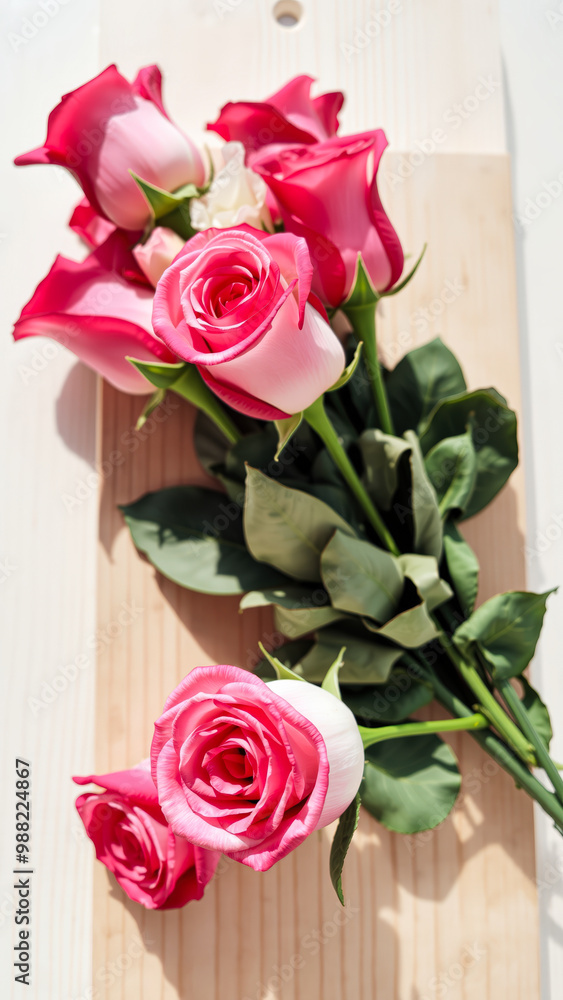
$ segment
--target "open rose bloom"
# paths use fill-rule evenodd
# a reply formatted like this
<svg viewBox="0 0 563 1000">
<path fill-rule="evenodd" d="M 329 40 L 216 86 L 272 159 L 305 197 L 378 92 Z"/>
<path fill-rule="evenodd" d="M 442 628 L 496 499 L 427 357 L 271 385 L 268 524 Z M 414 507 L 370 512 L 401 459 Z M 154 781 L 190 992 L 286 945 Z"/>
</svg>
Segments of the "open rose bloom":
<svg viewBox="0 0 563 1000">
<path fill-rule="evenodd" d="M 206 851 L 175 835 L 167 824 L 159 805 L 156 790 L 146 761 L 134 768 L 119 772 L 73 778 L 79 784 L 97 784 L 103 791 L 85 793 L 77 798 L 76 807 L 88 835 L 94 844 L 97 858 L 107 867 L 130 898 L 150 909 L 166 909 L 180 907 L 191 901 L 200 899 L 217 866 L 220 854 Z"/>
<path fill-rule="evenodd" d="M 152 772 L 161 807 L 173 832 L 199 846 L 218 851 L 259 871 L 265 871 L 299 845 L 309 834 L 338 818 L 352 801 L 360 785 L 364 763 L 363 745 L 352 713 L 340 700 L 322 689 L 298 680 L 279 680 L 267 684 L 255 676 L 234 666 L 223 666 L 195 668 L 167 699 L 162 716 L 157 720 L 151 751 Z"/>
<path fill-rule="evenodd" d="M 269 234 L 245 225 L 226 230 L 209 229 L 189 240 L 157 284 L 152 320 L 158 336 L 177 357 L 196 365 L 206 384 L 228 405 L 250 416 L 273 420 L 299 412 L 310 405 L 337 381 L 345 365 L 344 351 L 328 323 L 323 309 L 311 297 L 313 266 L 305 241 L 290 234 Z"/>
</svg>

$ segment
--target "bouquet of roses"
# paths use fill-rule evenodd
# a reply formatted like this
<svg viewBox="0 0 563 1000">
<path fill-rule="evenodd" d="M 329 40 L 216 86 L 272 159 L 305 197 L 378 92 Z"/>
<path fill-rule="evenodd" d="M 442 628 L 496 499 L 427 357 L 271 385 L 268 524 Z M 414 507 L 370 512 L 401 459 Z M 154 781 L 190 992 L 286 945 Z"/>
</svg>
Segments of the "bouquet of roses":
<svg viewBox="0 0 563 1000">
<path fill-rule="evenodd" d="M 381 129 L 352 136 L 337 136 L 342 93 L 310 97 L 311 78 L 298 76 L 265 102 L 229 103 L 210 128 L 225 144 L 205 155 L 169 120 L 162 102 L 160 72 L 149 66 L 130 85 L 113 66 L 69 96 L 50 114 L 46 145 L 18 158 L 17 163 L 55 163 L 69 168 L 85 192 L 69 223 L 92 248 L 81 263 L 58 258 L 15 324 L 15 336 L 49 335 L 67 346 L 122 391 L 151 395 L 138 420 L 141 424 L 170 391 L 188 399 L 199 411 L 195 432 L 199 458 L 216 483 L 215 489 L 180 485 L 135 499 L 123 511 L 136 546 L 170 580 L 206 594 L 241 594 L 241 608 L 273 606 L 277 633 L 276 650 L 262 648 L 254 674 L 232 665 L 196 667 L 169 697 L 156 724 L 149 760 L 128 771 L 75 779 L 102 787 L 79 796 L 77 807 L 98 854 L 130 896 L 151 908 L 178 906 L 201 896 L 221 853 L 263 872 L 315 831 L 339 819 L 330 856 L 331 879 L 342 900 L 341 872 L 361 804 L 388 829 L 411 834 L 438 825 L 454 805 L 461 783 L 454 753 L 438 734 L 465 729 L 563 829 L 563 780 L 549 753 L 551 730 L 548 710 L 523 674 L 534 654 L 549 595 L 512 591 L 494 597 L 475 610 L 479 564 L 458 525 L 493 501 L 518 463 L 516 416 L 496 389 L 468 390 L 459 363 L 440 339 L 410 352 L 389 372 L 378 361 L 375 320 L 378 300 L 401 291 L 423 259 L 403 277 L 403 250 L 377 195 L 377 168 L 387 142 Z M 416 722 L 412 714 L 436 699 L 448 718 Z M 552 788 L 534 776 L 542 768 Z"/>
</svg>

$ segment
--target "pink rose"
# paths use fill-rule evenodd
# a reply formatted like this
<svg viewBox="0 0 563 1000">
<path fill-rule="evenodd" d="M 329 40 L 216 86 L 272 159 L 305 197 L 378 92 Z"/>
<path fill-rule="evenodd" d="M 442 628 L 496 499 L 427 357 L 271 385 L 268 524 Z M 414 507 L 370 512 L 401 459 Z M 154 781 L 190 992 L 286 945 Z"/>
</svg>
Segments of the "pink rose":
<svg viewBox="0 0 563 1000">
<path fill-rule="evenodd" d="M 114 224 L 97 213 L 88 202 L 87 198 L 83 198 L 76 206 L 67 225 L 91 248 L 95 248 L 101 245 L 111 234 L 116 228 Z"/>
<path fill-rule="evenodd" d="M 263 872 L 298 846 L 309 834 L 338 818 L 352 801 L 360 785 L 364 763 L 363 745 L 354 717 L 345 704 L 321 688 L 296 680 L 275 681 L 267 684 L 254 675 L 230 665 L 195 668 L 167 699 L 162 716 L 156 722 L 151 751 L 152 772 L 162 809 L 173 831 L 198 845 L 219 851 L 255 869 Z"/>
<path fill-rule="evenodd" d="M 139 244 L 133 248 L 133 255 L 137 263 L 152 286 L 156 287 L 158 281 L 164 272 L 170 265 L 180 250 L 184 247 L 185 241 L 173 231 L 165 227 L 158 226 L 153 231 L 145 243 Z"/>
<path fill-rule="evenodd" d="M 100 214 L 124 229 L 141 231 L 151 216 L 147 202 L 130 174 L 130 170 L 152 184 L 170 191 L 190 182 L 202 184 L 205 172 L 201 157 L 193 143 L 177 129 L 169 119 L 162 103 L 160 70 L 155 66 L 143 67 L 131 85 L 112 64 L 94 79 L 62 98 L 61 103 L 50 113 L 46 144 L 16 158 L 15 164 L 51 163 L 67 167 L 79 182 L 91 206 Z"/>
<path fill-rule="evenodd" d="M 59 256 L 23 310 L 14 328 L 15 340 L 31 336 L 48 336 L 71 350 L 84 362 L 102 375 L 115 387 L 129 393 L 146 394 L 152 392 L 152 386 L 125 358 L 130 355 L 141 360 L 174 363 L 177 359 L 153 332 L 151 320 L 154 292 L 145 279 L 129 249 L 126 235 L 117 231 L 81 263 Z"/>
<path fill-rule="evenodd" d="M 345 363 L 344 350 L 324 317 L 309 301 L 313 269 L 305 241 L 290 234 L 268 234 L 244 225 L 229 230 L 211 229 L 196 235 L 186 245 L 163 275 L 156 288 L 153 315 L 154 330 L 179 358 L 196 365 L 205 382 L 225 403 L 250 416 L 271 420 L 285 417 L 309 406 L 341 376 Z"/>
<path fill-rule="evenodd" d="M 235 140 L 243 143 L 247 152 L 247 163 L 252 166 L 255 160 L 273 146 L 280 144 L 313 143 L 324 140 L 336 134 L 338 127 L 338 117 L 344 98 L 342 92 L 334 92 L 311 98 L 310 91 L 313 79 L 305 74 L 294 78 L 264 102 L 230 102 L 223 107 L 216 122 L 208 125 L 208 129 L 217 133 L 228 141 Z"/>
<path fill-rule="evenodd" d="M 333 307 L 338 307 L 352 290 L 358 254 L 362 254 L 363 260 L 374 287 L 380 292 L 388 289 L 399 279 L 403 266 L 403 253 L 400 242 L 383 209 L 377 188 L 377 169 L 387 141 L 382 129 L 353 136 L 336 137 L 312 146 L 282 147 L 269 158 L 262 158 L 252 167 L 263 177 L 276 199 L 286 229 L 306 238 L 315 267 L 314 289 L 323 301 Z"/>
<path fill-rule="evenodd" d="M 131 769 L 103 775 L 91 775 L 72 779 L 79 784 L 93 783 L 103 788 L 103 792 L 90 792 L 78 796 L 76 807 L 89 837 L 94 843 L 97 859 L 106 866 L 129 897 L 149 909 L 167 909 L 181 907 L 192 900 L 200 899 L 218 864 L 220 854 L 197 847 L 172 832 L 161 811 L 147 761 Z"/>
</svg>

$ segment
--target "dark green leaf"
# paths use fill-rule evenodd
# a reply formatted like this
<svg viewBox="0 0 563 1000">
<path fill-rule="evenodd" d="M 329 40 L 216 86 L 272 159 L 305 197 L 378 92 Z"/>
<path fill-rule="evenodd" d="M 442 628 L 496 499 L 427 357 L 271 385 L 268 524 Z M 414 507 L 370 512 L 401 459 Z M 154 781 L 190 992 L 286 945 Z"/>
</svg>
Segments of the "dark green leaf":
<svg viewBox="0 0 563 1000">
<path fill-rule="evenodd" d="M 437 560 L 432 556 L 428 556 L 416 554 L 404 554 L 397 559 L 404 575 L 413 582 L 420 597 L 427 607 L 428 612 L 431 612 L 453 596 L 450 586 L 440 576 Z"/>
<path fill-rule="evenodd" d="M 479 607 L 455 632 L 453 638 L 459 649 L 465 651 L 476 643 L 490 667 L 494 679 L 501 680 L 518 676 L 526 668 L 533 656 L 542 626 L 548 597 L 552 591 L 541 594 L 514 591 L 495 596 Z"/>
<path fill-rule="evenodd" d="M 289 587 L 250 592 L 242 598 L 240 605 L 242 611 L 252 607 L 273 605 L 275 609 L 275 628 L 290 639 L 297 639 L 332 622 L 347 617 L 331 607 L 328 594 L 320 587 L 315 590 L 310 588 L 289 586 Z"/>
<path fill-rule="evenodd" d="M 399 478 L 399 464 L 403 455 L 410 452 L 412 446 L 402 438 L 387 434 L 377 429 L 368 429 L 361 436 L 358 442 L 364 463 L 366 488 L 380 510 L 389 510 L 398 486 Z"/>
<path fill-rule="evenodd" d="M 411 478 L 412 486 L 411 499 L 414 527 L 414 536 L 413 545 L 415 552 L 433 556 L 439 560 L 442 552 L 442 521 L 435 491 L 428 478 L 424 466 L 424 462 L 416 434 L 412 431 L 405 431 L 405 438 L 411 447 L 410 461 L 411 465 Z"/>
<path fill-rule="evenodd" d="M 153 565 L 168 578 L 186 588 L 210 594 L 239 594 L 249 590 L 283 586 L 288 580 L 270 567 L 255 561 L 246 548 L 242 528 L 242 513 L 239 507 L 222 493 L 194 486 L 183 486 L 169 488 L 147 494 L 135 502 L 121 508 L 137 548 L 146 554 Z"/>
<path fill-rule="evenodd" d="M 344 905 L 344 899 L 342 887 L 342 872 L 345 859 L 358 823 L 361 801 L 358 793 L 355 798 L 342 815 L 339 820 L 331 848 L 330 857 L 330 875 L 333 886 L 342 905 Z"/>
<path fill-rule="evenodd" d="M 401 435 L 408 429 L 416 430 L 420 424 L 430 413 L 436 404 L 446 397 L 464 392 L 466 385 L 463 373 L 457 360 L 453 354 L 440 339 L 436 339 L 409 352 L 397 365 L 389 375 L 387 381 L 387 392 L 394 422 L 396 433 Z"/>
<path fill-rule="evenodd" d="M 329 506 L 312 496 L 300 490 L 290 489 L 248 465 L 247 474 L 246 504 L 244 515 L 244 528 L 247 545 L 254 558 L 261 562 L 266 562 L 296 579 L 311 581 L 321 580 L 320 561 L 322 552 L 333 533 L 338 529 L 349 535 L 354 535 L 353 529 Z"/>
<path fill-rule="evenodd" d="M 362 804 L 376 819 L 389 829 L 404 834 L 412 834 L 433 828 L 443 821 L 452 809 L 462 782 L 452 749 L 435 734 L 397 738 L 378 743 L 366 750 L 366 765 L 360 793 Z"/>
<path fill-rule="evenodd" d="M 386 622 L 397 608 L 402 593 L 404 580 L 399 561 L 393 556 L 369 542 L 356 539 L 337 530 L 321 555 L 321 575 L 334 607 L 355 614 L 369 616 L 380 622 Z"/>
<path fill-rule="evenodd" d="M 426 472 L 437 494 L 440 512 L 443 518 L 453 511 L 456 517 L 464 513 L 472 496 L 477 476 L 477 461 L 471 429 L 464 434 L 444 439 L 431 449 L 425 459 Z"/>
<path fill-rule="evenodd" d="M 405 720 L 420 708 L 430 703 L 433 699 L 433 692 L 431 688 L 417 680 L 399 665 L 392 672 L 385 684 L 377 684 L 358 689 L 350 686 L 342 688 L 342 697 L 355 716 L 369 723 L 394 724 Z"/>
<path fill-rule="evenodd" d="M 518 447 L 516 433 L 516 414 L 508 408 L 504 399 L 493 388 L 464 393 L 438 403 L 421 428 L 420 443 L 425 455 L 445 438 L 454 437 L 465 433 L 469 423 L 472 427 L 472 434 L 476 457 L 477 473 L 474 488 L 465 510 L 464 517 L 472 516 L 487 505 L 502 488 L 518 463 Z"/>
<path fill-rule="evenodd" d="M 473 610 L 477 596 L 479 576 L 479 565 L 476 555 L 461 534 L 457 527 L 452 521 L 447 521 L 444 527 L 444 555 L 448 571 L 464 616 L 469 616 Z"/>
<path fill-rule="evenodd" d="M 395 664 L 402 654 L 402 650 L 383 642 L 376 637 L 363 640 L 340 627 L 332 625 L 319 630 L 314 643 L 301 640 L 288 643 L 276 651 L 278 659 L 310 682 L 321 684 L 327 672 L 342 648 L 346 647 L 344 663 L 339 675 L 340 684 L 359 685 L 386 682 Z"/>
<path fill-rule="evenodd" d="M 368 620 L 364 618 L 364 623 L 368 629 L 404 648 L 411 649 L 418 648 L 436 639 L 439 634 L 429 614 L 425 604 L 421 603 L 400 613 L 380 627 L 373 627 Z"/>
<path fill-rule="evenodd" d="M 523 692 L 522 703 L 537 734 L 548 750 L 553 734 L 550 717 L 547 707 L 542 700 L 539 694 L 531 685 L 524 676 L 520 676 L 519 681 L 523 688 Z"/>
</svg>

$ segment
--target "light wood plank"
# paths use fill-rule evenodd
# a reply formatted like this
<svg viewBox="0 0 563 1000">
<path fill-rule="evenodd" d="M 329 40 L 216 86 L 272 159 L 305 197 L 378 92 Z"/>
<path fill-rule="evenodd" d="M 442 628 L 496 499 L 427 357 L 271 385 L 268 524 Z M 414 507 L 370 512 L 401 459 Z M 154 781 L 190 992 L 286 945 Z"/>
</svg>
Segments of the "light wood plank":
<svg viewBox="0 0 563 1000">
<path fill-rule="evenodd" d="M 95 871 L 99 900 L 95 914 L 94 968 L 105 966 L 127 951 L 127 943 L 143 932 L 152 940 L 139 964 L 107 991 L 107 997 L 180 997 L 315 1000 L 392 996 L 398 1000 L 433 997 L 441 976 L 452 999 L 497 997 L 508 988 L 515 1000 L 538 998 L 537 918 L 531 805 L 467 737 L 452 740 L 466 778 L 460 806 L 437 831 L 411 838 L 392 835 L 364 814 L 346 869 L 348 909 L 342 913 L 333 895 L 327 873 L 328 831 L 315 836 L 273 870 L 262 875 L 228 862 L 202 901 L 174 915 L 144 914 L 115 890 L 103 892 L 109 881 L 103 869 Z M 201 480 L 191 444 L 192 412 L 181 403 L 104 483 L 101 512 L 102 541 L 99 559 L 100 615 L 130 600 L 145 610 L 110 646 L 98 670 L 97 767 L 102 770 L 130 765 L 148 753 L 153 721 L 171 688 L 196 664 L 214 661 L 245 665 L 256 640 L 272 627 L 268 615 L 260 611 L 242 633 L 234 599 L 215 600 L 183 591 L 164 580 L 136 554 L 115 507 L 159 485 Z M 397 340 L 406 330 L 402 351 L 440 332 L 461 357 L 471 385 L 498 383 L 514 406 L 520 405 L 513 255 L 509 222 L 510 202 L 509 163 L 504 156 L 439 155 L 426 162 L 404 185 L 387 192 L 387 202 L 405 245 L 415 252 L 425 238 L 430 244 L 427 262 L 404 294 L 386 304 L 381 326 L 387 356 L 394 356 Z M 485 563 L 481 595 L 524 584 L 522 549 L 517 543 L 523 515 L 522 477 L 519 473 L 492 506 L 466 529 Z M 134 424 L 140 403 L 104 387 L 102 456 L 117 448 Z M 432 303 L 447 281 L 461 281 L 465 289 L 421 331 L 412 318 L 415 311 Z M 291 957 L 301 968 L 291 974 Z"/>
</svg>

